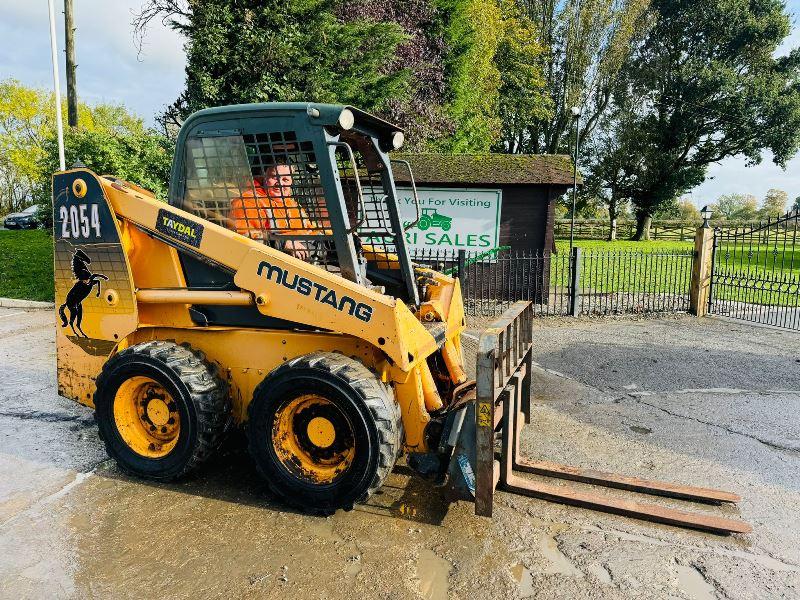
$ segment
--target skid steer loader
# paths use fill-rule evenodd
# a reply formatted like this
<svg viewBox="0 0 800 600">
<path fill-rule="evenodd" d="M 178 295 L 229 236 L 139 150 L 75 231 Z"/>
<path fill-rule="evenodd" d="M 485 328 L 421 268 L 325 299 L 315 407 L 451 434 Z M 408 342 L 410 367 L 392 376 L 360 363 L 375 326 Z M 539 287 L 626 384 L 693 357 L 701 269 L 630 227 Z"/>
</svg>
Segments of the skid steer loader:
<svg viewBox="0 0 800 600">
<path fill-rule="evenodd" d="M 511 475 L 514 469 L 665 495 L 709 501 L 735 501 L 734 495 L 523 461 L 518 455 L 520 415 L 529 421 L 531 310 L 525 303 L 515 307 L 481 338 L 477 382 L 467 380 L 460 341 L 465 322 L 459 280 L 410 261 L 398 204 L 393 165 L 389 152 L 403 145 L 402 130 L 353 107 L 303 103 L 276 103 L 220 107 L 193 113 L 179 130 L 167 204 L 136 185 L 80 166 L 54 175 L 53 188 L 58 378 L 59 393 L 94 408 L 99 431 L 108 452 L 126 473 L 162 481 L 177 479 L 195 469 L 215 451 L 230 426 L 244 426 L 252 459 L 273 493 L 284 502 L 308 512 L 327 513 L 366 500 L 383 482 L 403 452 L 410 466 L 436 484 L 447 484 L 454 494 L 475 498 L 477 514 L 490 515 L 496 486 L 540 497 L 720 532 L 746 531 L 742 522 L 631 503 L 622 505 L 604 496 L 572 494 L 563 488 L 540 486 Z"/>
</svg>

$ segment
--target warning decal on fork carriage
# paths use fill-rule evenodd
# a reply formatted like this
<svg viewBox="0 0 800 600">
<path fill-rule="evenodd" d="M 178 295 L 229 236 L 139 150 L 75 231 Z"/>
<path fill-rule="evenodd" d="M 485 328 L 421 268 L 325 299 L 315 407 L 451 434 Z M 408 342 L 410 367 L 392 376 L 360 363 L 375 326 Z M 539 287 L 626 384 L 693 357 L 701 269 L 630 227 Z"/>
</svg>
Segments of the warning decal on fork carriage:
<svg viewBox="0 0 800 600">
<path fill-rule="evenodd" d="M 120 239 L 118 224 L 111 211 L 101 185 L 95 175 L 89 171 L 76 170 L 57 174 L 53 177 L 53 218 L 54 268 L 59 394 L 90 405 L 94 386 L 93 376 L 75 376 L 76 370 L 66 367 L 75 361 L 97 363 L 97 373 L 118 342 L 135 328 L 138 320 L 128 260 Z"/>
</svg>

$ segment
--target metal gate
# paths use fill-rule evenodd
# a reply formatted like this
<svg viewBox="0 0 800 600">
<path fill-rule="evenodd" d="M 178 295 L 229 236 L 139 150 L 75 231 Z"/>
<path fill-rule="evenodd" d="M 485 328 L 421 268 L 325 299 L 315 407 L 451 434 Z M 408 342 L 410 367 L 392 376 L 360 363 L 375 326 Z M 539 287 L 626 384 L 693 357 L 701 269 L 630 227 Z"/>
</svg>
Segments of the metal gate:
<svg viewBox="0 0 800 600">
<path fill-rule="evenodd" d="M 755 227 L 715 230 L 712 263 L 711 289 L 709 296 L 709 313 L 800 331 L 800 247 L 798 241 L 800 211 L 795 210 L 777 219 L 769 219 Z"/>
</svg>

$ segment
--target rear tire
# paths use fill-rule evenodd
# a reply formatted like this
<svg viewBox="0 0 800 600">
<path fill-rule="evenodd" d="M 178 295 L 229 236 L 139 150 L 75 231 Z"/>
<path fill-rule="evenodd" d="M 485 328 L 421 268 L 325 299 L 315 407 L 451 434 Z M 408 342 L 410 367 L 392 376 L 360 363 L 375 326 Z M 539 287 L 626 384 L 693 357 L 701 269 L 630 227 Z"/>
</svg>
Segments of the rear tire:
<svg viewBox="0 0 800 600">
<path fill-rule="evenodd" d="M 381 486 L 393 467 L 401 446 L 402 430 L 399 408 L 390 390 L 362 363 L 340 354 L 331 352 L 315 352 L 289 361 L 275 369 L 256 389 L 248 411 L 247 433 L 249 450 L 260 473 L 275 496 L 284 502 L 305 512 L 329 514 L 340 508 L 351 509 L 354 503 L 364 501 Z"/>
<path fill-rule="evenodd" d="M 197 468 L 217 449 L 231 421 L 231 408 L 226 386 L 202 355 L 186 346 L 166 341 L 152 341 L 127 348 L 109 359 L 98 378 L 94 401 L 99 432 L 109 454 L 123 471 L 136 476 L 162 481 L 174 480 Z"/>
</svg>

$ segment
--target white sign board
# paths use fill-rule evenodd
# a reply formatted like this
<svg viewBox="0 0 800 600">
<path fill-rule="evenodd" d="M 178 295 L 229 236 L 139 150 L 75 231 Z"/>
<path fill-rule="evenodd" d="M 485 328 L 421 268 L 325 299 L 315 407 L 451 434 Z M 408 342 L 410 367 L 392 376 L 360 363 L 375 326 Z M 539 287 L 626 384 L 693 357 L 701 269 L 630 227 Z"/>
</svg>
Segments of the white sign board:
<svg viewBox="0 0 800 600">
<path fill-rule="evenodd" d="M 406 232 L 406 238 L 410 249 L 471 250 L 485 250 L 496 248 L 499 244 L 502 191 L 498 189 L 432 188 L 417 188 L 421 218 L 417 224 Z M 411 188 L 397 188 L 401 219 L 404 225 L 416 221 L 417 213 Z"/>
</svg>

